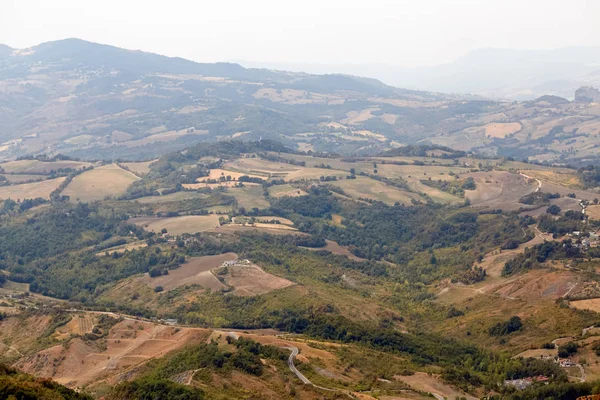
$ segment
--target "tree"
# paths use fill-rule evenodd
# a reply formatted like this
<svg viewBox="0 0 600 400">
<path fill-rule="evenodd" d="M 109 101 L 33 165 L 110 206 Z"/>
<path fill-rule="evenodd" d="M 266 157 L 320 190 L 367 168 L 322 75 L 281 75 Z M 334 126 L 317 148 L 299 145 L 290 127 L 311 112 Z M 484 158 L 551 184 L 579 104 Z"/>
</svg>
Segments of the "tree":
<svg viewBox="0 0 600 400">
<path fill-rule="evenodd" d="M 550 205 L 547 210 L 547 212 L 548 214 L 557 215 L 561 212 L 561 208 L 559 206 L 555 205 Z"/>
</svg>

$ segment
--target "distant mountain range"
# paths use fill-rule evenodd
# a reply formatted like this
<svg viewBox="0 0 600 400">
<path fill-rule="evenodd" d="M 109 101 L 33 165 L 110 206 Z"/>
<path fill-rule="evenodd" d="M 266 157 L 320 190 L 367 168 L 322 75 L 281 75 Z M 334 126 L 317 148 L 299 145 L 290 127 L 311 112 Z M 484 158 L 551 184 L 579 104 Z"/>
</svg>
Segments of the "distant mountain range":
<svg viewBox="0 0 600 400">
<path fill-rule="evenodd" d="M 0 45 L 0 158 L 8 158 L 30 153 L 74 153 L 78 156 L 106 158 L 117 157 L 149 157 L 171 149 L 187 147 L 191 142 L 232 138 L 255 139 L 268 137 L 295 145 L 294 135 L 301 133 L 314 134 L 335 129 L 326 124 L 346 118 L 348 113 L 358 113 L 371 105 L 383 102 L 399 102 L 403 104 L 434 104 L 454 97 L 439 94 L 394 88 L 374 79 L 336 74 L 319 75 L 243 67 L 235 63 L 201 63 L 73 39 L 67 39 L 18 50 Z M 353 151 L 363 148 L 389 146 L 390 141 L 362 135 L 358 140 L 344 140 L 342 144 Z M 341 144 L 335 137 L 328 139 L 320 135 L 317 150 L 331 150 Z"/>
<path fill-rule="evenodd" d="M 600 106 L 595 102 L 599 92 L 589 87 L 579 90 L 577 101 L 570 102 L 580 82 L 568 76 L 594 76 L 595 56 L 584 49 L 564 50 L 538 53 L 488 50 L 474 53 L 452 64 L 421 70 L 398 70 L 397 79 L 412 87 L 438 88 L 452 92 L 466 91 L 513 98 L 545 94 L 534 101 L 514 102 L 490 100 L 478 95 L 458 95 L 393 87 L 374 79 L 345 74 L 316 74 L 260 68 L 246 68 L 237 63 L 202 63 L 72 39 L 68 39 L 19 50 L 0 45 L 0 159 L 9 159 L 29 154 L 66 155 L 87 159 L 149 159 L 204 141 L 273 139 L 295 150 L 361 156 L 375 154 L 405 145 L 420 144 L 444 146 L 458 150 L 566 163 L 587 162 L 596 158 L 600 139 Z M 592 87 L 595 81 L 591 78 L 581 84 Z M 530 90 L 519 86 L 529 84 Z"/>
<path fill-rule="evenodd" d="M 379 64 L 351 65 L 283 64 L 239 61 L 242 65 L 253 67 L 261 66 L 275 69 L 305 71 L 312 73 L 332 72 L 373 77 L 393 86 L 449 93 L 470 93 L 492 98 L 501 98 L 513 100 L 531 100 L 543 95 L 550 94 L 570 98 L 578 87 L 589 85 L 596 86 L 600 85 L 600 47 L 571 47 L 562 49 L 542 50 L 483 49 L 471 52 L 451 63 L 428 67 L 409 68 Z"/>
</svg>

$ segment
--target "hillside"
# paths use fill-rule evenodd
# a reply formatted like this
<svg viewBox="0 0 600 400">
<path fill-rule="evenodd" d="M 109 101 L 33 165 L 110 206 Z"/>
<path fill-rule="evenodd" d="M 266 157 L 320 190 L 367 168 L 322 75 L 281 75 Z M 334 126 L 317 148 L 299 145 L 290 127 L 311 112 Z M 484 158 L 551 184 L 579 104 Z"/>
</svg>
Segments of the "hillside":
<svg viewBox="0 0 600 400">
<path fill-rule="evenodd" d="M 582 165 L 595 160 L 600 127 L 598 105 L 581 96 L 573 103 L 556 96 L 542 96 L 535 100 L 519 103 L 493 101 L 471 96 L 454 96 L 395 88 L 376 80 L 346 75 L 318 75 L 247 68 L 231 63 L 204 64 L 71 39 L 20 50 L 3 49 L 0 54 L 0 158 L 7 159 L 34 154 L 63 154 L 85 159 L 128 160 L 151 160 L 169 151 L 182 149 L 196 143 L 235 139 L 240 140 L 275 139 L 298 151 L 335 153 L 345 155 L 372 155 L 404 145 L 435 144 L 491 156 L 504 156 L 548 162 Z"/>
<path fill-rule="evenodd" d="M 20 50 L 0 47 L 0 319 L 0 364 L 0 398 L 91 398 L 107 400 L 296 399 L 425 400 L 429 398 L 514 400 L 569 399 L 600 393 L 600 170 L 596 148 L 600 143 L 600 112 L 596 89 L 586 86 L 578 90 L 574 101 L 550 93 L 526 102 L 504 102 L 399 89 L 371 79 L 345 75 L 318 75 L 246 68 L 234 63 L 203 64 L 71 39 Z"/>
<path fill-rule="evenodd" d="M 587 85 L 600 86 L 598 67 L 600 62 L 599 47 L 589 46 L 582 46 L 540 50 L 489 48 L 473 50 L 451 62 L 430 66 L 407 67 L 384 64 L 372 64 L 366 63 L 350 65 L 340 64 L 327 64 L 271 63 L 238 61 L 243 65 L 317 73 L 335 72 L 376 78 L 390 85 L 415 89 L 449 93 L 469 93 L 496 99 L 503 99 L 517 101 L 529 101 L 546 94 L 556 95 L 572 99 L 573 93 L 578 87 Z"/>
<path fill-rule="evenodd" d="M 600 175 L 595 168 L 552 167 L 498 158 L 479 158 L 445 147 L 426 145 L 399 148 L 374 156 L 346 157 L 304 154 L 271 140 L 201 143 L 145 163 L 88 163 L 60 157 L 1 162 L 4 177 L 36 176 L 37 182 L 7 182 L 2 188 L 11 195 L 0 206 L 0 361 L 31 375 L 110 400 L 151 398 L 222 399 L 384 399 L 399 395 L 412 399 L 496 396 L 500 399 L 574 398 L 595 392 L 600 380 L 599 279 Z M 63 182 L 46 197 L 15 201 L 27 197 L 31 187 L 58 179 Z M 545 102 L 562 104 L 563 100 L 546 97 Z"/>
<path fill-rule="evenodd" d="M 91 158 L 149 158 L 162 154 L 165 150 L 182 148 L 191 143 L 230 138 L 250 139 L 273 138 L 309 149 L 316 143 L 316 150 L 334 149 L 341 140 L 350 151 L 386 146 L 391 142 L 357 126 L 355 134 L 331 124 L 352 114 L 360 114 L 362 109 L 392 102 L 399 102 L 405 107 L 434 105 L 446 96 L 392 88 L 375 80 L 341 75 L 313 75 L 244 68 L 237 64 L 227 63 L 205 64 L 71 39 L 41 44 L 33 48 L 11 51 L 5 50 L 0 53 L 0 126 L 2 133 L 1 157 L 12 157 L 28 153 L 66 153 Z"/>
</svg>

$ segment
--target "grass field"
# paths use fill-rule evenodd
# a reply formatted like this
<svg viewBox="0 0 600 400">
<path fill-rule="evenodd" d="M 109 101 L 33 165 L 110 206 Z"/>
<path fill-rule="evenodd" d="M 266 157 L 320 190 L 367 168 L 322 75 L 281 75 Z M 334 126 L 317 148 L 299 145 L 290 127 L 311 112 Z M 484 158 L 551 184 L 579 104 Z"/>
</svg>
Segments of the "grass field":
<svg viewBox="0 0 600 400">
<path fill-rule="evenodd" d="M 543 181 L 555 184 L 569 188 L 578 189 L 582 189 L 582 185 L 577 176 L 575 171 L 565 172 L 560 172 L 552 170 L 546 170 L 533 169 L 527 170 L 520 171 L 524 174 L 533 178 L 539 179 Z"/>
<path fill-rule="evenodd" d="M 111 255 L 114 253 L 122 253 L 126 251 L 129 251 L 142 248 L 147 247 L 147 243 L 144 241 L 138 241 L 136 242 L 128 243 L 121 245 L 108 248 L 96 253 L 96 256 L 102 256 L 107 254 Z"/>
<path fill-rule="evenodd" d="M 231 188 L 225 193 L 232 196 L 236 199 L 238 203 L 238 207 L 243 207 L 248 210 L 255 208 L 263 209 L 264 208 L 268 208 L 270 204 L 263 196 L 263 191 L 262 186 L 247 186 L 240 188 Z"/>
<path fill-rule="evenodd" d="M 208 197 L 206 194 L 198 193 L 197 192 L 181 191 L 162 196 L 153 196 L 143 197 L 133 200 L 142 204 L 152 204 L 181 201 L 200 198 L 204 198 Z"/>
<path fill-rule="evenodd" d="M 9 174 L 5 174 L 7 175 L 1 175 L 4 176 L 10 184 L 17 183 L 22 183 L 27 182 L 38 181 L 46 179 L 46 177 L 42 175 L 15 174 L 13 175 Z"/>
<path fill-rule="evenodd" d="M 123 194 L 131 184 L 139 179 L 136 175 L 119 167 L 115 164 L 110 164 L 87 171 L 75 177 L 72 181 L 62 193 L 62 195 L 66 195 L 70 197 L 72 201 L 76 201 L 87 202 L 97 200 L 101 200 L 108 196 L 109 197 L 117 196 Z"/>
<path fill-rule="evenodd" d="M 295 197 L 307 195 L 307 194 L 304 190 L 296 188 L 289 184 L 285 184 L 283 185 L 275 185 L 268 188 L 269 195 L 273 197 L 282 197 L 286 196 Z"/>
<path fill-rule="evenodd" d="M 172 235 L 179 235 L 185 233 L 193 233 L 206 231 L 219 226 L 219 217 L 216 215 L 206 215 L 202 216 L 182 216 L 167 218 L 143 217 L 133 218 L 127 221 L 142 226 L 147 229 L 155 232 L 159 232 L 163 229 L 167 229 L 167 232 Z"/>
<path fill-rule="evenodd" d="M 600 312 L 600 298 L 595 298 L 593 299 L 589 299 L 573 301 L 570 302 L 570 306 L 577 309 L 584 310 L 590 310 L 596 312 Z"/>
<path fill-rule="evenodd" d="M 330 182 L 332 184 L 343 189 L 345 193 L 355 199 L 361 197 L 384 202 L 391 205 L 397 202 L 404 204 L 410 204 L 412 199 L 418 199 L 421 197 L 416 194 L 405 191 L 370 178 L 362 177 L 358 177 L 355 179 L 347 179 Z"/>
<path fill-rule="evenodd" d="M 507 136 L 517 132 L 522 129 L 521 123 L 516 122 L 509 123 L 491 123 L 485 126 L 485 132 L 486 136 L 494 138 L 503 138 Z"/>
<path fill-rule="evenodd" d="M 531 182 L 527 179 L 520 175 L 501 171 L 491 171 L 489 172 L 478 172 L 461 175 L 461 180 L 471 176 L 476 181 L 476 190 L 465 190 L 465 195 L 471 202 L 473 206 L 496 209 L 501 209 L 505 211 L 517 210 L 524 205 L 518 202 L 524 196 L 535 191 L 537 184 L 535 181 Z"/>
<path fill-rule="evenodd" d="M 153 160 L 154 161 L 136 162 L 132 162 L 124 163 L 120 164 L 122 165 L 135 174 L 140 177 L 146 175 L 150 170 L 150 165 L 155 161 Z"/>
<path fill-rule="evenodd" d="M 321 250 L 325 250 L 337 255 L 343 255 L 355 261 L 365 261 L 367 260 L 356 256 L 349 251 L 346 247 L 340 245 L 336 242 L 331 240 L 326 240 L 326 246 L 318 248 L 307 248 L 305 249 L 316 251 Z"/>
<path fill-rule="evenodd" d="M 301 168 L 292 165 L 268 161 L 257 158 L 242 158 L 229 162 L 224 165 L 224 168 L 228 170 L 235 171 L 245 174 L 254 174 L 266 178 L 284 176 Z"/>
<path fill-rule="evenodd" d="M 599 220 L 600 220 L 600 205 L 588 205 L 586 209 L 586 213 L 589 217 L 590 219 Z"/>
<path fill-rule="evenodd" d="M 69 168 L 78 169 L 91 166 L 92 164 L 87 162 L 71 161 L 44 162 L 36 160 L 18 160 L 0 164 L 6 173 L 31 174 L 50 174 L 52 170 L 57 170 L 63 168 Z"/>
<path fill-rule="evenodd" d="M 0 187 L 0 200 L 8 199 L 9 198 L 15 200 L 21 200 L 29 198 L 35 198 L 40 197 L 48 200 L 50 193 L 56 189 L 67 178 L 63 177 L 37 182 Z"/>
<path fill-rule="evenodd" d="M 209 133 L 205 130 L 195 130 L 192 132 L 188 132 L 187 128 L 179 131 L 170 131 L 159 133 L 152 135 L 139 139 L 122 142 L 122 144 L 128 147 L 136 147 L 158 142 L 168 142 L 176 140 L 184 136 L 193 135 L 204 135 Z"/>
</svg>

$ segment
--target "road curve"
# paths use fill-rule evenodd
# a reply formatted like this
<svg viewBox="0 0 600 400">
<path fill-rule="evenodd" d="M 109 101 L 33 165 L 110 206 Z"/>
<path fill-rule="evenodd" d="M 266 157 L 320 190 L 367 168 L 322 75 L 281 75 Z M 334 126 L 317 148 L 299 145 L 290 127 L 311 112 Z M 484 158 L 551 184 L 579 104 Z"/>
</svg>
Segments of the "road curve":
<svg viewBox="0 0 600 400">
<path fill-rule="evenodd" d="M 336 389 L 322 387 L 313 383 L 307 378 L 295 367 L 294 362 L 295 357 L 299 354 L 299 349 L 296 347 L 289 346 L 291 347 L 282 347 L 291 351 L 291 353 L 288 359 L 288 365 L 291 371 L 305 384 L 307 384 L 319 389 L 332 392 L 339 392 L 343 393 L 352 399 L 356 398 L 351 395 L 348 391 Z"/>
<path fill-rule="evenodd" d="M 284 347 L 287 349 L 291 351 L 291 353 L 288 359 L 288 365 L 290 369 L 304 384 L 308 384 L 312 385 L 312 382 L 307 378 L 295 367 L 294 362 L 295 357 L 298 355 L 299 351 L 297 347 Z"/>
</svg>

